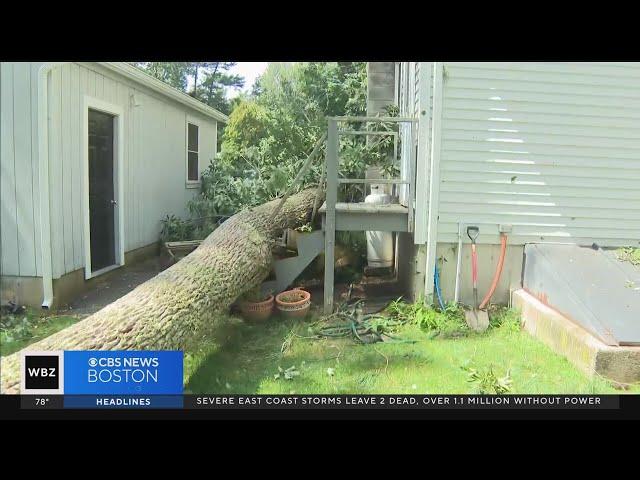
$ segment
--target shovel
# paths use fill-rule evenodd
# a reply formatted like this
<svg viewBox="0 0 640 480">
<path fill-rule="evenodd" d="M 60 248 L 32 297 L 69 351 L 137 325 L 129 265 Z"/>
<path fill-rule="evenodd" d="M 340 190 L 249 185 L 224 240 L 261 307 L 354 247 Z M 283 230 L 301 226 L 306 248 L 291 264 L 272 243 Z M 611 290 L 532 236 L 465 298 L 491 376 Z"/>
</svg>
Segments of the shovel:
<svg viewBox="0 0 640 480">
<path fill-rule="evenodd" d="M 465 311 L 465 319 L 468 326 L 475 331 L 482 332 L 488 328 L 489 324 L 489 320 L 487 312 L 479 309 L 477 283 L 478 266 L 477 265 L 477 257 L 476 240 L 479 234 L 479 228 L 476 226 L 467 227 L 467 234 L 471 241 L 472 257 L 472 274 L 474 301 L 474 307 L 472 311 Z"/>
</svg>

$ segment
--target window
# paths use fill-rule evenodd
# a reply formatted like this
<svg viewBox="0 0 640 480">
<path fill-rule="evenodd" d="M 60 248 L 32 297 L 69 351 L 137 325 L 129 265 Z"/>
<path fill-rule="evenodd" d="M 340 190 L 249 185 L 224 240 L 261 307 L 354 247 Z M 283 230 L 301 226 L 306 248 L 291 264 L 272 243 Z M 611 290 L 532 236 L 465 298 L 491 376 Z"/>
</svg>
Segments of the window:
<svg viewBox="0 0 640 480">
<path fill-rule="evenodd" d="M 197 124 L 187 123 L 187 182 L 199 182 L 199 128 Z"/>
</svg>

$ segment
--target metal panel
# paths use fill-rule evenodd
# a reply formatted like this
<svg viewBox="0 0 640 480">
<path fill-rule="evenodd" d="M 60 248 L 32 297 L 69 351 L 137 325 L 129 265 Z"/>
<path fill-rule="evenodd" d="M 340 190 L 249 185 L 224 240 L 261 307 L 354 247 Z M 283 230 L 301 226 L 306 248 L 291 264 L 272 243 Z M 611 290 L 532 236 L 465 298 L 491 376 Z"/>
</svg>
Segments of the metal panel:
<svg viewBox="0 0 640 480">
<path fill-rule="evenodd" d="M 520 244 L 530 241 L 590 244 L 595 241 L 603 245 L 640 244 L 640 85 L 640 64 L 500 63 L 447 63 L 443 97 L 442 152 L 439 184 L 441 195 L 438 207 L 438 242 L 455 241 L 458 220 L 486 222 L 481 242 L 498 242 L 497 225 L 504 222 L 515 225 L 509 241 Z"/>
<path fill-rule="evenodd" d="M 640 269 L 627 270 L 600 250 L 569 245 L 552 245 L 530 244 L 525 246 L 525 260 L 523 276 L 523 286 L 525 290 L 583 327 L 609 345 L 640 345 L 640 293 L 629 285 L 640 285 Z"/>
</svg>

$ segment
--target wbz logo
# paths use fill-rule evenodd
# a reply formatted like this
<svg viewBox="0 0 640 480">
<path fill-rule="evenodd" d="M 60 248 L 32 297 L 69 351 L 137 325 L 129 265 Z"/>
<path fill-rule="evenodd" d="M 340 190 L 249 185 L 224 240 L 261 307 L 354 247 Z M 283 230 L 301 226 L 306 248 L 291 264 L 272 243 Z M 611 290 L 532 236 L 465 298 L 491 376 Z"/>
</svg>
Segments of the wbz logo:
<svg viewBox="0 0 640 480">
<path fill-rule="evenodd" d="M 22 372 L 21 393 L 26 394 L 59 394 L 63 393 L 63 352 L 24 352 L 22 355 Z"/>
</svg>

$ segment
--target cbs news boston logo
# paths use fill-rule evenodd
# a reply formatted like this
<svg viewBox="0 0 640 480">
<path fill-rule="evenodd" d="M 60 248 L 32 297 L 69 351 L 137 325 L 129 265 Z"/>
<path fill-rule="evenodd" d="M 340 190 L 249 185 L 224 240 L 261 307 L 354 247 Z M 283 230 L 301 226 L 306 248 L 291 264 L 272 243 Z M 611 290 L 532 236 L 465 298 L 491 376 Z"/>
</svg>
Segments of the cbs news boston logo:
<svg viewBox="0 0 640 480">
<path fill-rule="evenodd" d="M 130 394 L 183 394 L 183 353 L 179 351 L 53 351 L 51 352 L 22 352 L 21 357 L 21 394 L 28 394 L 123 395 Z"/>
</svg>

